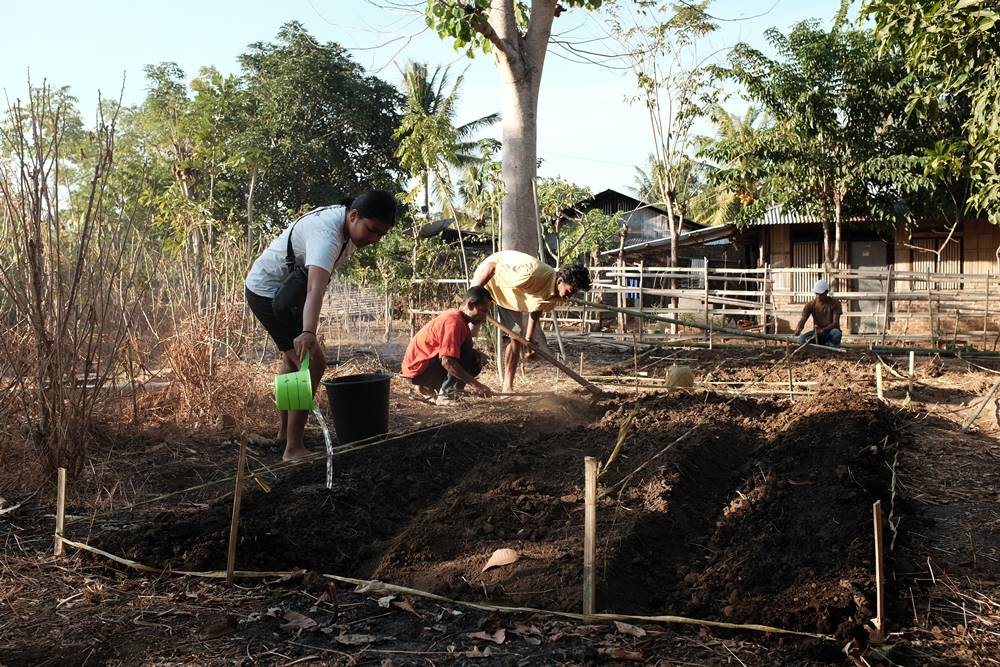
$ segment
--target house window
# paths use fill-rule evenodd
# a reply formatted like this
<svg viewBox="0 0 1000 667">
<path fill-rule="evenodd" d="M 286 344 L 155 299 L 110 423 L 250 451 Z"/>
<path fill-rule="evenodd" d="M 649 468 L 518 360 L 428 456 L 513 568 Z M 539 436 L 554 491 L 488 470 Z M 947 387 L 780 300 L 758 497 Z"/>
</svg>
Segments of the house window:
<svg viewBox="0 0 1000 667">
<path fill-rule="evenodd" d="M 910 241 L 910 256 L 912 271 L 918 273 L 937 273 L 958 274 L 962 272 L 960 239 L 953 238 L 945 244 L 945 238 L 917 238 Z M 956 281 L 938 281 L 928 286 L 927 280 L 913 280 L 913 289 L 961 289 L 961 283 Z"/>
</svg>

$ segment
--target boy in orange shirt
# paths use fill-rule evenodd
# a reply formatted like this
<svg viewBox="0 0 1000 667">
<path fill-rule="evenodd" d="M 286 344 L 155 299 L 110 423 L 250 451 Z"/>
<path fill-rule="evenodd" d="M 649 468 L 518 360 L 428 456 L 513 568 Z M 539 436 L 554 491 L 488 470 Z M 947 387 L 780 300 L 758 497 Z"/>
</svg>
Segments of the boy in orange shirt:
<svg viewBox="0 0 1000 667">
<path fill-rule="evenodd" d="M 440 398 L 449 398 L 467 386 L 469 391 L 479 396 L 491 396 L 492 390 L 476 379 L 483 365 L 483 355 L 473 348 L 470 326 L 484 322 L 493 301 L 490 293 L 482 287 L 475 286 L 470 288 L 459 308 L 447 310 L 420 329 L 408 345 L 404 356 L 401 375 L 409 379 L 425 395 L 435 394 Z"/>
</svg>

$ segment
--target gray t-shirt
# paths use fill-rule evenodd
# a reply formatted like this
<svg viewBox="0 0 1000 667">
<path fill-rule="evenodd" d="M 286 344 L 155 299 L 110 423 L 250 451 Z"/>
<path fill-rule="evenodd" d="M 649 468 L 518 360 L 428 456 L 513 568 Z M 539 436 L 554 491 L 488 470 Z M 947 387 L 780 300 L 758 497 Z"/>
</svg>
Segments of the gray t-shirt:
<svg viewBox="0 0 1000 667">
<path fill-rule="evenodd" d="M 292 244 L 296 263 L 304 267 L 315 266 L 330 272 L 344 264 L 356 249 L 344 230 L 345 207 L 339 205 L 314 209 L 290 225 L 267 247 L 254 263 L 246 277 L 245 284 L 250 291 L 262 297 L 273 297 L 287 273 L 286 260 L 288 236 L 293 225 Z"/>
</svg>

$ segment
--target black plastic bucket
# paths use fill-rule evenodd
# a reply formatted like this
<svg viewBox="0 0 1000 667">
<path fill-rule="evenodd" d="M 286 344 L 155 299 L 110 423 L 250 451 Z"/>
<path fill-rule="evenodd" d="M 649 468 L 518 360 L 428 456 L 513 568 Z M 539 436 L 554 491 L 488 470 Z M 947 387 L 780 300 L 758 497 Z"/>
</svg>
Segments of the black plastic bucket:
<svg viewBox="0 0 1000 667">
<path fill-rule="evenodd" d="M 391 375 L 381 374 L 356 374 L 321 381 L 327 393 L 335 428 L 339 442 L 343 444 L 354 442 L 387 433 L 388 429 L 390 382 Z"/>
</svg>

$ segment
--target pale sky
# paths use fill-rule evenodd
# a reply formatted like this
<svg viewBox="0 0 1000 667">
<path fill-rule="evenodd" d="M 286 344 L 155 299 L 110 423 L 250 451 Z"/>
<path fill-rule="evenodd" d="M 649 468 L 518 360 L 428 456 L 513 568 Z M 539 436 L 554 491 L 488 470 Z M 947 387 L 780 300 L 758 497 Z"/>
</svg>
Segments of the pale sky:
<svg viewBox="0 0 1000 667">
<path fill-rule="evenodd" d="M 29 71 L 34 85 L 45 79 L 55 86 L 67 85 L 80 100 L 85 120 L 91 118 L 99 90 L 103 96 L 118 98 L 124 76 L 124 103 L 137 104 L 145 97 L 144 65 L 167 61 L 177 62 L 191 79 L 201 66 L 213 65 L 225 74 L 238 72 L 237 56 L 253 41 L 272 41 L 283 22 L 298 20 L 321 42 L 335 41 L 347 47 L 360 65 L 397 86 L 407 58 L 435 65 L 454 63 L 452 73 L 466 72 L 457 122 L 461 123 L 502 109 L 501 88 L 491 55 L 467 60 L 424 26 L 422 14 L 396 12 L 379 0 L 171 0 L 165 3 L 140 0 L 0 0 L 0 25 L 7 27 L 0 48 L 0 87 L 8 99 L 25 96 Z M 652 151 L 648 117 L 641 105 L 625 102 L 634 92 L 634 74 L 576 61 L 563 48 L 552 46 L 545 63 L 539 105 L 539 155 L 543 161 L 540 176 L 559 176 L 598 191 L 609 188 L 627 191 L 634 183 L 634 166 L 644 164 Z M 722 59 L 727 48 L 742 40 L 764 49 L 763 31 L 772 26 L 785 30 L 802 19 L 815 18 L 829 25 L 840 4 L 837 0 L 716 0 L 708 11 L 721 19 L 720 29 L 697 45 L 700 58 L 719 51 L 715 59 Z M 574 9 L 556 19 L 554 33 L 580 42 L 607 36 L 603 14 Z M 606 50 L 599 42 L 588 42 L 583 48 Z M 743 109 L 736 99 L 727 106 L 736 112 Z"/>
</svg>

